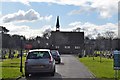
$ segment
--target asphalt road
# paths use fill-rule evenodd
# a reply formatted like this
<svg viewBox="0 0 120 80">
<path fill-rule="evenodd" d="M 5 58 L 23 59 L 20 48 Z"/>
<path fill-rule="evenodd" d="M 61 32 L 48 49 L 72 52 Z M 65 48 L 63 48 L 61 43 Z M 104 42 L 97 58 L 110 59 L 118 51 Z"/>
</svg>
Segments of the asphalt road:
<svg viewBox="0 0 120 80">
<path fill-rule="evenodd" d="M 79 61 L 75 56 L 71 55 L 61 55 L 62 63 L 60 64 L 56 64 L 56 73 L 54 77 L 48 76 L 50 75 L 45 75 L 41 74 L 30 76 L 30 77 L 26 79 L 25 77 L 24 77 L 19 80 L 51 80 L 55 79 L 56 80 L 57 79 L 62 80 L 66 78 L 70 78 L 68 79 L 73 78 L 79 78 L 77 79 L 82 78 L 94 78 L 94 76 L 90 73 L 92 72 L 88 71 L 88 69 L 81 63 Z"/>
</svg>

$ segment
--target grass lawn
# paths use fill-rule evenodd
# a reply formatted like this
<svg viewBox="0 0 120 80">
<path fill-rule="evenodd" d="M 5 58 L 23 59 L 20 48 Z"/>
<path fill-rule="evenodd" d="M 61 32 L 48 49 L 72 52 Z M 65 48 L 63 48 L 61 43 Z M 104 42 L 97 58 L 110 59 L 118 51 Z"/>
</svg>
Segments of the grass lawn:
<svg viewBox="0 0 120 80">
<path fill-rule="evenodd" d="M 2 78 L 5 79 L 9 79 L 7 80 L 11 79 L 15 79 L 23 74 L 20 73 L 20 58 L 15 58 L 13 59 L 7 59 L 2 62 Z M 23 59 L 23 67 L 24 67 L 25 56 Z M 24 69 L 25 68 L 23 68 L 23 69 Z"/>
<path fill-rule="evenodd" d="M 114 74 L 113 65 L 113 59 L 102 58 L 102 62 L 100 64 L 100 58 L 99 57 L 95 57 L 95 59 L 94 61 L 92 57 L 84 57 L 79 59 L 81 63 L 82 62 L 85 66 L 87 66 L 90 71 L 97 77 L 95 78 L 114 78 Z"/>
</svg>

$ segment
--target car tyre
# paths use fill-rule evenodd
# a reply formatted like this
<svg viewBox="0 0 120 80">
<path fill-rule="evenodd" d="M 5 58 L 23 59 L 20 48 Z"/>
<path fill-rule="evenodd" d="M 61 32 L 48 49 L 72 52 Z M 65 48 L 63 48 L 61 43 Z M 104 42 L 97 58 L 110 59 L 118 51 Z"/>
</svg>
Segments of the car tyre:
<svg viewBox="0 0 120 80">
<path fill-rule="evenodd" d="M 55 74 L 55 67 L 53 72 L 51 72 L 51 76 L 54 76 Z"/>
<path fill-rule="evenodd" d="M 58 63 L 59 65 L 61 62 L 61 60 L 59 60 Z"/>
</svg>

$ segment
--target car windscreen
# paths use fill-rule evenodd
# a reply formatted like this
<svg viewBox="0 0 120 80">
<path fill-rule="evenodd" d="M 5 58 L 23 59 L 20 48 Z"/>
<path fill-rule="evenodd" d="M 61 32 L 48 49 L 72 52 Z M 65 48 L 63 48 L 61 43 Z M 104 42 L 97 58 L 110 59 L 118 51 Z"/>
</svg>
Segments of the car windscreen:
<svg viewBox="0 0 120 80">
<path fill-rule="evenodd" d="M 27 58 L 28 59 L 43 59 L 50 58 L 49 52 L 47 51 L 36 51 L 32 52 L 29 52 Z"/>
</svg>

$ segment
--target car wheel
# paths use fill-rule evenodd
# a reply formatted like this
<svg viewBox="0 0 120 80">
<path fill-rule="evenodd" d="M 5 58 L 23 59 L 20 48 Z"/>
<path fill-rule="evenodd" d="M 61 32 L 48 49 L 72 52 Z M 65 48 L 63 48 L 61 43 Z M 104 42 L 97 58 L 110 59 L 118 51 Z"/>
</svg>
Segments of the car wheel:
<svg viewBox="0 0 120 80">
<path fill-rule="evenodd" d="M 53 72 L 51 72 L 51 76 L 54 76 L 55 74 L 55 67 Z"/>
<path fill-rule="evenodd" d="M 61 62 L 61 60 L 59 60 L 58 63 L 59 65 Z"/>
</svg>

